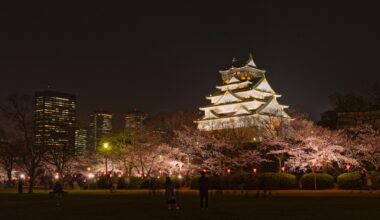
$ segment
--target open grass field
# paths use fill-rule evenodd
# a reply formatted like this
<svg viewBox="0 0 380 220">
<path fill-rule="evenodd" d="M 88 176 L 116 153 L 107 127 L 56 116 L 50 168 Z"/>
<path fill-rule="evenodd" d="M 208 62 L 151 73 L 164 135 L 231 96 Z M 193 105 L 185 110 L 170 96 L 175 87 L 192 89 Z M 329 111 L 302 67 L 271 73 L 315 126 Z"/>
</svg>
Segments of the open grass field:
<svg viewBox="0 0 380 220">
<path fill-rule="evenodd" d="M 210 207 L 205 210 L 200 210 L 197 191 L 180 191 L 178 197 L 181 208 L 180 210 L 167 210 L 163 195 L 149 196 L 149 191 L 139 190 L 121 190 L 115 193 L 103 190 L 87 190 L 69 191 L 69 196 L 61 199 L 55 198 L 49 198 L 48 192 L 38 191 L 34 194 L 25 194 L 19 195 L 14 191 L 2 191 L 0 193 L 0 219 L 89 219 L 93 220 L 98 219 L 203 219 L 321 219 L 378 219 L 380 215 L 380 191 L 362 193 L 338 190 L 318 191 L 274 191 L 270 197 L 256 197 L 256 192 L 250 192 L 248 196 L 238 191 L 228 191 L 222 196 L 210 195 Z"/>
</svg>

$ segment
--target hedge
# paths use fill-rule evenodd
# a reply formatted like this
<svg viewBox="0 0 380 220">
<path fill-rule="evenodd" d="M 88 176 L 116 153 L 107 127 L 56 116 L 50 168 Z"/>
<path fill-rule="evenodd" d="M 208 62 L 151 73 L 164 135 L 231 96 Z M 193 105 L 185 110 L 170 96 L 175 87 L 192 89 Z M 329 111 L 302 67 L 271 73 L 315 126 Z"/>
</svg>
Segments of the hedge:
<svg viewBox="0 0 380 220">
<path fill-rule="evenodd" d="M 166 177 L 154 178 L 146 178 L 146 179 L 139 177 L 120 177 L 118 181 L 118 189 L 164 189 L 165 187 Z M 176 177 L 171 177 L 171 179 L 175 187 L 178 188 L 180 184 L 180 180 Z"/>
<path fill-rule="evenodd" d="M 355 171 L 357 172 L 344 173 L 338 176 L 337 179 L 337 183 L 339 188 L 342 189 L 360 189 L 360 173 L 359 171 Z"/>
<path fill-rule="evenodd" d="M 380 173 L 378 172 L 373 172 L 371 173 L 372 177 L 373 188 L 375 189 L 379 189 L 380 187 Z"/>
<path fill-rule="evenodd" d="M 110 186 L 106 177 L 104 176 L 100 176 L 98 180 L 96 182 L 96 188 L 101 189 L 108 189 Z"/>
<path fill-rule="evenodd" d="M 301 182 L 302 189 L 315 189 L 314 180 L 314 174 L 316 178 L 317 188 L 318 189 L 329 189 L 334 188 L 334 182 L 335 184 L 334 177 L 328 174 L 324 173 L 318 173 L 312 174 L 314 173 L 309 173 L 303 175 L 300 180 Z"/>
<path fill-rule="evenodd" d="M 267 173 L 244 175 L 236 175 L 217 177 L 213 176 L 209 176 L 209 189 L 265 189 L 292 189 L 297 188 L 297 181 L 296 176 L 291 174 L 285 173 Z M 192 189 L 198 189 L 198 182 L 199 176 L 197 176 L 191 179 L 191 185 L 190 185 Z"/>
</svg>

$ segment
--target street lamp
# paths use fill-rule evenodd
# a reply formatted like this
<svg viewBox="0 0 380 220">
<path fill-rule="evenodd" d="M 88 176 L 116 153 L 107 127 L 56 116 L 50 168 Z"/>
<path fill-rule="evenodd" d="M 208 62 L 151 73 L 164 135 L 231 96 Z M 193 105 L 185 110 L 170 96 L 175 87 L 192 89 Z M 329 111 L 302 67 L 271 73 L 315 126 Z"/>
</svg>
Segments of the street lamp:
<svg viewBox="0 0 380 220">
<path fill-rule="evenodd" d="M 107 152 L 109 148 L 109 143 L 105 142 L 104 144 L 103 142 L 103 147 L 105 151 L 105 174 L 107 177 L 108 173 L 108 163 Z"/>
<path fill-rule="evenodd" d="M 317 160 L 315 159 L 313 159 L 311 160 L 312 164 L 312 171 L 314 178 L 314 187 L 316 191 L 317 188 L 317 184 L 316 177 L 315 168 Z"/>
<path fill-rule="evenodd" d="M 346 171 L 349 172 L 350 171 L 350 167 L 352 167 L 348 164 L 346 164 Z"/>
<path fill-rule="evenodd" d="M 227 170 L 228 176 L 231 172 L 231 169 L 229 168 L 227 168 Z"/>
<path fill-rule="evenodd" d="M 109 143 L 104 143 L 103 145 L 104 149 L 108 149 L 109 145 Z"/>
<path fill-rule="evenodd" d="M 87 189 L 90 189 L 90 181 L 95 178 L 95 174 L 93 173 L 88 173 L 87 178 Z"/>
</svg>

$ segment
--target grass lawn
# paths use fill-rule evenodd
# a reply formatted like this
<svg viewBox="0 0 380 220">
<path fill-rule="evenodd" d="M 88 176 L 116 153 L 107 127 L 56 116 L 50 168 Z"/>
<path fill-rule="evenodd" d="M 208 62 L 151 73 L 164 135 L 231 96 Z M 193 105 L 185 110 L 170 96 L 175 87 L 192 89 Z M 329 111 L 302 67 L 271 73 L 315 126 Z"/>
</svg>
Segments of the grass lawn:
<svg viewBox="0 0 380 220">
<path fill-rule="evenodd" d="M 275 191 L 271 197 L 256 197 L 253 191 L 248 197 L 236 192 L 227 192 L 222 196 L 210 195 L 210 208 L 202 211 L 199 206 L 198 196 L 196 191 L 185 190 L 180 192 L 178 198 L 182 210 L 167 210 L 163 195 L 152 196 L 146 191 L 121 190 L 112 194 L 108 191 L 100 190 L 87 191 L 85 190 L 69 191 L 69 196 L 61 199 L 50 198 L 46 192 L 38 191 L 34 194 L 25 194 L 19 195 L 14 191 L 0 191 L 0 219 L 118 219 L 282 219 L 377 219 L 380 215 L 380 192 L 368 193 L 335 190 L 323 191 Z"/>
</svg>

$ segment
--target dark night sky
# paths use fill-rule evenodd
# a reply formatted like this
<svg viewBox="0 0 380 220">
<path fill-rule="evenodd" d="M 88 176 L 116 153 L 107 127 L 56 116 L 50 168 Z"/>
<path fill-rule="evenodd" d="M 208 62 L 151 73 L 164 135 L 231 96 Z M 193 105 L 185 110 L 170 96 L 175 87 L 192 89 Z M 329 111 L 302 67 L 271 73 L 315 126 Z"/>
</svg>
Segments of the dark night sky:
<svg viewBox="0 0 380 220">
<path fill-rule="evenodd" d="M 277 92 L 283 95 L 280 102 L 310 113 L 316 120 L 320 113 L 329 107 L 329 95 L 335 92 L 362 92 L 374 82 L 380 82 L 378 69 L 380 46 L 379 22 L 380 18 L 379 8 L 356 1 L 313 1 L 299 1 L 279 1 L 287 3 L 278 4 L 267 1 L 254 1 L 238 4 L 231 1 L 227 4 L 207 5 L 184 4 L 172 5 L 137 4 L 117 5 L 77 5 L 73 6 L 55 5 L 32 5 L 21 8 L 3 6 L 0 10 L 0 98 L 16 92 L 33 94 L 34 91 L 46 89 L 48 85 L 54 90 L 76 94 L 78 99 L 78 113 L 82 120 L 94 109 L 108 109 L 120 115 L 127 110 L 138 108 L 151 113 L 187 108 L 195 108 L 206 103 L 205 96 L 214 91 L 216 85 L 221 83 L 218 70 L 229 67 L 233 56 L 246 61 L 249 52 L 253 52 L 256 64 L 267 71 L 267 78 Z"/>
</svg>

